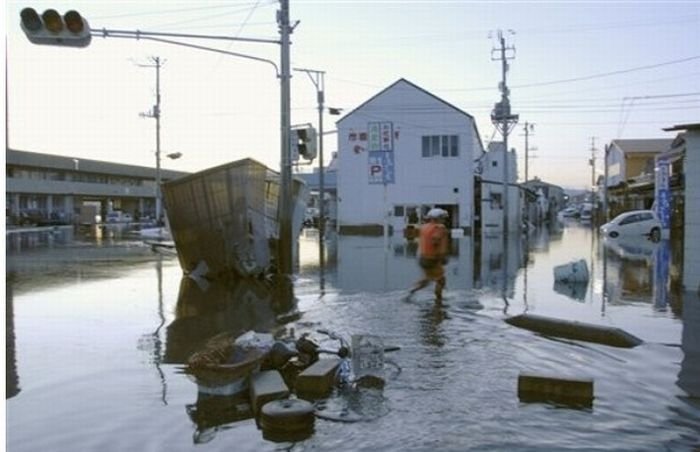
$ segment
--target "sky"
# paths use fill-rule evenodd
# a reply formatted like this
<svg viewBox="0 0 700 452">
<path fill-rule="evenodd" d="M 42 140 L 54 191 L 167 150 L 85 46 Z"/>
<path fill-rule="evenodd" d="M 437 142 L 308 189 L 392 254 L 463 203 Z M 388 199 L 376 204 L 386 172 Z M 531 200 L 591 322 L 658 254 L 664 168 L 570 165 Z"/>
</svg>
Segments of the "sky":
<svg viewBox="0 0 700 452">
<path fill-rule="evenodd" d="M 500 98 L 501 65 L 494 50 L 499 29 L 511 50 L 507 78 L 513 111 L 521 118 L 509 136 L 509 146 L 517 151 L 520 180 L 525 174 L 525 124 L 530 125 L 528 175 L 568 188 L 589 189 L 593 177 L 603 173 L 602 159 L 604 146 L 617 138 L 673 138 L 675 133 L 661 130 L 674 125 L 700 121 L 700 1 L 474 2 L 470 1 L 290 0 L 291 23 L 298 21 L 291 38 L 291 67 L 324 71 L 326 106 L 351 110 L 402 77 L 474 116 L 483 145 L 502 139 L 490 121 L 490 111 Z M 155 105 L 155 72 L 151 57 L 165 61 L 161 70 L 161 153 L 182 152 L 180 160 L 162 159 L 164 168 L 194 172 L 249 156 L 277 170 L 280 162 L 280 83 L 272 65 L 229 55 L 134 39 L 93 37 L 89 47 L 81 49 L 30 44 L 19 26 L 19 10 L 30 5 L 40 13 L 51 7 L 63 13 L 71 9 L 79 11 L 94 29 L 119 29 L 271 39 L 279 39 L 275 16 L 280 2 L 273 0 L 200 1 L 14 0 L 6 1 L 7 71 L 6 87 L 7 141 L 13 149 L 155 167 L 156 131 L 154 118 L 141 116 Z M 318 123 L 316 88 L 306 73 L 294 72 L 291 82 L 291 124 Z M 280 51 L 278 44 L 180 39 L 185 42 L 268 59 L 279 65 Z M 326 163 L 337 148 L 337 135 L 327 134 L 324 141 Z M 324 114 L 324 131 L 332 132 L 339 117 Z M 593 154 L 596 158 L 595 173 L 588 162 Z"/>
</svg>

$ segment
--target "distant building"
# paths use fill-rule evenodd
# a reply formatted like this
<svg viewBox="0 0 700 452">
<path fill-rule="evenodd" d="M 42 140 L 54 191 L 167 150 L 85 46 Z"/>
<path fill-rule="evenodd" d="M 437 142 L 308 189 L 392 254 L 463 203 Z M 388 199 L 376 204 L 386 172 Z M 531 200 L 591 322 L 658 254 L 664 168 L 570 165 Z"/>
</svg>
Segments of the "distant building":
<svg viewBox="0 0 700 452">
<path fill-rule="evenodd" d="M 673 140 L 671 139 L 617 139 L 612 141 L 608 152 L 607 163 L 608 168 L 607 175 L 607 186 L 612 187 L 616 186 L 623 182 L 628 184 L 636 182 L 641 182 L 641 180 L 653 176 L 654 166 L 654 157 L 669 148 Z"/>
<path fill-rule="evenodd" d="M 491 142 L 488 147 L 488 151 L 479 158 L 476 164 L 476 171 L 479 176 L 476 180 L 479 184 L 478 191 L 480 203 L 479 214 L 475 220 L 477 229 L 481 229 L 482 235 L 487 236 L 501 235 L 503 228 L 503 210 L 505 205 L 503 193 L 504 159 L 504 149 L 503 142 Z M 517 182 L 517 156 L 512 149 L 508 154 L 508 228 L 509 232 L 519 231 L 521 222 L 521 194 Z"/>
<path fill-rule="evenodd" d="M 410 226 L 419 224 L 427 211 L 434 206 L 448 210 L 450 226 L 471 233 L 474 215 L 474 160 L 484 152 L 474 118 L 465 112 L 404 79 L 400 79 L 365 102 L 337 122 L 338 136 L 338 229 L 340 233 L 350 234 L 355 233 L 378 234 L 390 231 L 400 233 Z"/>
<path fill-rule="evenodd" d="M 327 224 L 331 226 L 336 224 L 337 218 L 337 153 L 334 152 L 330 163 L 324 169 L 324 214 L 327 220 Z M 309 191 L 308 204 L 309 209 L 316 213 L 320 208 L 320 169 L 315 166 L 312 172 L 296 173 L 295 177 L 304 180 Z"/>
<path fill-rule="evenodd" d="M 538 225 L 545 224 L 552 224 L 556 221 L 558 212 L 562 210 L 565 206 L 565 196 L 564 189 L 559 186 L 545 182 L 537 177 L 533 179 L 520 184 L 530 192 L 534 192 L 538 197 L 537 202 L 529 204 L 528 219 L 531 223 Z"/>
<path fill-rule="evenodd" d="M 40 220 L 53 220 L 68 223 L 78 222 L 83 205 L 88 204 L 95 208 L 95 212 L 104 218 L 109 211 L 120 210 L 134 218 L 148 216 L 155 217 L 155 188 L 156 172 L 155 168 L 114 163 L 95 160 L 7 149 L 6 154 L 6 223 L 15 224 L 25 215 L 30 214 Z M 161 179 L 165 181 L 188 174 L 180 171 L 161 170 Z"/>
<path fill-rule="evenodd" d="M 666 151 L 672 144 L 673 139 L 617 139 L 610 143 L 605 161 L 607 168 L 607 179 L 605 183 L 607 190 L 609 217 L 612 218 L 622 212 L 630 210 L 651 208 L 654 200 L 654 173 L 655 157 L 662 152 Z"/>
</svg>

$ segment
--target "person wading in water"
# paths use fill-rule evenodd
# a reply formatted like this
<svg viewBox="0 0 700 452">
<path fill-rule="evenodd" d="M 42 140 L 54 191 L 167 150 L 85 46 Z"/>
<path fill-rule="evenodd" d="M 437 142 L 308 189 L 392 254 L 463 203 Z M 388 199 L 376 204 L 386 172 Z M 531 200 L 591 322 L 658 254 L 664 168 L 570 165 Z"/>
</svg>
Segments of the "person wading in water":
<svg viewBox="0 0 700 452">
<path fill-rule="evenodd" d="M 441 303 L 442 299 L 442 292 L 446 283 L 444 265 L 447 259 L 448 245 L 448 231 L 442 221 L 447 218 L 447 213 L 444 209 L 433 208 L 426 215 L 428 222 L 421 226 L 419 234 L 419 264 L 423 271 L 423 278 L 416 283 L 414 287 L 409 291 L 408 299 L 417 291 L 426 287 L 431 281 L 435 281 L 435 289 L 436 303 Z"/>
</svg>

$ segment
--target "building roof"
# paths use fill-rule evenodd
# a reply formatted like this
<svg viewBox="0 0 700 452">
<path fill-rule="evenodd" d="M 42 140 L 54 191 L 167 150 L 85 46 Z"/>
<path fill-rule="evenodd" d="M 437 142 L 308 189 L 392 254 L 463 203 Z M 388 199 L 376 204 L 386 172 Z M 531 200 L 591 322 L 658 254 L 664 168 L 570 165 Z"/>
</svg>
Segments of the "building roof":
<svg viewBox="0 0 700 452">
<path fill-rule="evenodd" d="M 695 130 L 700 129 L 700 123 L 688 123 L 690 124 L 685 124 L 675 125 L 671 127 L 662 129 L 662 130 L 667 131 L 688 130 Z"/>
<path fill-rule="evenodd" d="M 529 180 L 521 183 L 521 185 L 524 185 L 529 187 L 533 186 L 534 187 L 551 187 L 564 191 L 563 187 L 550 183 L 546 182 L 542 180 L 537 177 L 534 178 Z"/>
<path fill-rule="evenodd" d="M 93 173 L 138 177 L 146 179 L 155 179 L 156 173 L 155 167 L 147 167 L 115 163 L 81 158 L 8 149 L 6 151 L 6 165 L 11 165 L 60 170 L 66 170 Z M 161 169 L 161 177 L 164 179 L 174 179 L 189 174 L 185 172 Z"/>
<path fill-rule="evenodd" d="M 299 173 L 295 174 L 295 176 L 305 181 L 307 187 L 311 190 L 316 190 L 320 189 L 320 176 L 318 171 L 311 173 Z M 337 171 L 324 171 L 324 190 L 333 191 L 337 190 Z"/>
<path fill-rule="evenodd" d="M 665 151 L 671 146 L 673 139 L 671 138 L 665 138 L 663 139 L 616 139 L 612 141 L 612 144 L 617 146 L 623 153 L 657 153 Z"/>
<path fill-rule="evenodd" d="M 421 91 L 459 113 L 464 115 L 473 120 L 473 116 L 444 100 L 434 95 L 426 90 L 403 78 L 402 78 L 382 90 L 349 112 L 337 121 L 336 124 L 340 123 L 370 102 L 380 96 L 384 93 L 392 89 L 400 84 L 406 84 L 415 89 Z"/>
</svg>

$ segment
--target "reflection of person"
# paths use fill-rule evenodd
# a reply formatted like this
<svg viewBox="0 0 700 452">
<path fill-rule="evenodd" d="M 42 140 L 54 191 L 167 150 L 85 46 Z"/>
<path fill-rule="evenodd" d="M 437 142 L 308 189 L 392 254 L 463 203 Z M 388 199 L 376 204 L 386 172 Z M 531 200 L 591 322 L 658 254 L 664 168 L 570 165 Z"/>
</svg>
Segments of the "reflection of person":
<svg viewBox="0 0 700 452">
<path fill-rule="evenodd" d="M 444 265 L 446 261 L 448 249 L 448 231 L 442 221 L 447 218 L 447 211 L 437 208 L 433 208 L 426 215 L 428 222 L 421 226 L 419 234 L 419 264 L 423 271 L 423 276 L 410 291 L 409 297 L 417 291 L 427 286 L 431 281 L 435 281 L 435 288 L 436 302 L 441 302 L 442 298 L 442 292 L 446 283 Z"/>
</svg>

